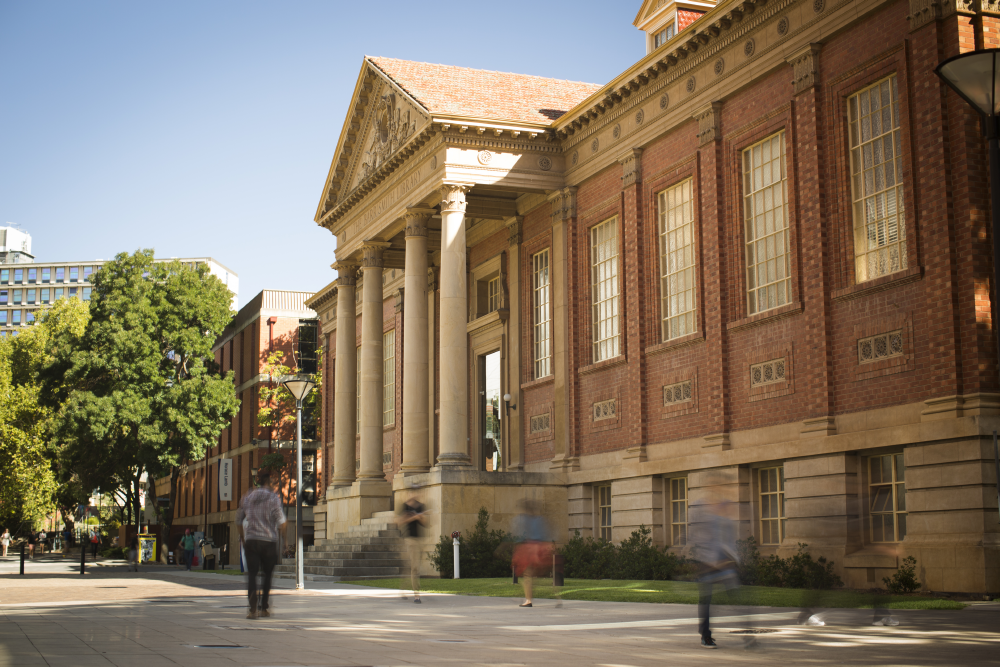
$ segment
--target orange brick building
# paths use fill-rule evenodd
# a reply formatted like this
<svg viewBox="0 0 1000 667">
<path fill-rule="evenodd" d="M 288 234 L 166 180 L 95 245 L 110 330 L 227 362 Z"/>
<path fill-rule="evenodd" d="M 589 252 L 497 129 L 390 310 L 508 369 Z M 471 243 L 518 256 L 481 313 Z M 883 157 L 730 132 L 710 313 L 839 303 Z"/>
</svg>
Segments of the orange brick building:
<svg viewBox="0 0 1000 667">
<path fill-rule="evenodd" d="M 833 561 L 848 585 L 869 588 L 913 554 L 924 587 L 939 591 L 1000 592 L 1000 544 L 991 436 L 1000 415 L 997 353 L 993 331 L 987 162 L 977 117 L 932 72 L 939 61 L 963 51 L 996 44 L 998 14 L 982 5 L 911 0 L 731 0 L 704 7 L 646 0 L 634 22 L 645 34 L 649 54 L 610 83 L 593 85 L 381 58 L 366 57 L 315 220 L 336 235 L 338 279 L 308 302 L 321 316 L 331 380 L 324 384 L 324 447 L 332 448 L 323 515 L 328 536 L 390 507 L 411 481 L 422 483 L 438 511 L 432 531 L 468 530 L 480 505 L 507 526 L 519 497 L 543 498 L 561 532 L 621 540 L 641 525 L 651 526 L 656 542 L 683 551 L 698 506 L 713 493 L 730 499 L 743 536 L 755 536 L 765 553 L 794 554 L 800 541 Z"/>
</svg>

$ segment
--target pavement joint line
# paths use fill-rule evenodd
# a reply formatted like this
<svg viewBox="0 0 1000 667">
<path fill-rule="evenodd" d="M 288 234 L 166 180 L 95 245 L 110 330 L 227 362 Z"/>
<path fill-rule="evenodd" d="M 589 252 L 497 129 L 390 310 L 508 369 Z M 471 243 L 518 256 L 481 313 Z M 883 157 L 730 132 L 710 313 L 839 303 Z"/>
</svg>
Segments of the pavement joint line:
<svg viewBox="0 0 1000 667">
<path fill-rule="evenodd" d="M 699 618 L 666 619 L 582 624 L 541 625 L 529 625 L 497 626 L 496 630 L 529 631 L 573 631 L 659 627 L 666 627 L 699 623 Z M 750 614 L 738 616 L 711 617 L 712 624 L 739 621 L 744 621 L 751 618 L 755 621 L 764 620 L 780 620 L 797 617 L 800 612 L 781 612 L 783 613 L 760 614 Z"/>
</svg>

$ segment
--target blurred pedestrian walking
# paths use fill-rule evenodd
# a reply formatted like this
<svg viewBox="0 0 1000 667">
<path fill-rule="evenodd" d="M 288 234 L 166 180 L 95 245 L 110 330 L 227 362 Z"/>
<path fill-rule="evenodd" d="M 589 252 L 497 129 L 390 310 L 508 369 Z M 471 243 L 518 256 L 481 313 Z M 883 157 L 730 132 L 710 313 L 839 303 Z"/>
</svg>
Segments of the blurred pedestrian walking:
<svg viewBox="0 0 1000 667">
<path fill-rule="evenodd" d="M 422 529 L 425 525 L 426 509 L 418 498 L 419 485 L 414 485 L 411 489 L 410 497 L 402 506 L 398 522 L 405 541 L 410 573 L 410 580 L 415 603 L 420 604 L 420 575 L 419 571 L 422 559 Z M 404 594 L 401 599 L 407 599 Z"/>
<path fill-rule="evenodd" d="M 28 538 L 28 542 L 29 558 L 33 559 L 36 545 L 38 539 L 37 534 L 33 529 L 29 529 Z"/>
<path fill-rule="evenodd" d="M 90 541 L 92 558 L 96 560 L 98 554 L 98 550 L 101 541 L 97 530 L 91 530 Z"/>
<path fill-rule="evenodd" d="M 247 618 L 270 617 L 269 596 L 273 569 L 279 560 L 280 538 L 283 542 L 286 522 L 280 499 L 274 489 L 276 482 L 267 471 L 258 474 L 258 487 L 248 492 L 241 500 L 236 519 L 248 566 L 248 589 L 249 611 Z M 258 600 L 257 576 L 260 572 L 262 576 L 261 592 Z"/>
<path fill-rule="evenodd" d="M 11 536 L 8 529 L 5 528 L 2 535 L 0 535 L 0 546 L 2 546 L 2 554 L 5 558 L 8 554 L 8 548 L 12 541 Z"/>
<path fill-rule="evenodd" d="M 47 534 L 43 528 L 38 534 L 37 539 L 37 543 L 40 555 L 44 555 L 48 537 Z"/>
<path fill-rule="evenodd" d="M 194 556 L 196 544 L 195 543 L 195 539 L 191 532 L 190 528 L 186 528 L 184 534 L 181 538 L 179 545 L 181 552 L 182 550 L 186 570 L 190 571 Z"/>
<path fill-rule="evenodd" d="M 72 544 L 72 532 L 70 529 L 68 524 L 64 524 L 64 528 L 62 532 L 62 551 L 63 555 L 68 555 L 70 548 Z"/>
<path fill-rule="evenodd" d="M 512 560 L 514 572 L 521 580 L 526 599 L 519 607 L 533 607 L 533 578 L 548 569 L 552 563 L 552 548 L 547 523 L 541 512 L 541 508 L 536 501 L 524 499 L 519 502 L 519 515 L 515 521 L 513 533 L 521 540 L 515 548 Z"/>
<path fill-rule="evenodd" d="M 140 545 L 138 536 L 134 535 L 131 540 L 127 551 L 128 565 L 128 570 L 138 572 L 139 556 L 139 549 Z"/>
</svg>

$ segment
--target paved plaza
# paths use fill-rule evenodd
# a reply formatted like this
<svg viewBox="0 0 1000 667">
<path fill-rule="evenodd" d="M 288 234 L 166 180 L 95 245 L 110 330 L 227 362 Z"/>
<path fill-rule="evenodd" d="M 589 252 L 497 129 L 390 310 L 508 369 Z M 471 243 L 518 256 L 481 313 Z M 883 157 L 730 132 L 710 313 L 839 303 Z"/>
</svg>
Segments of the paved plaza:
<svg viewBox="0 0 1000 667">
<path fill-rule="evenodd" d="M 521 609 L 513 599 L 428 594 L 420 606 L 399 599 L 398 591 L 337 584 L 314 584 L 319 588 L 297 595 L 283 581 L 275 596 L 272 619 L 247 620 L 242 578 L 158 567 L 130 574 L 119 564 L 88 565 L 87 575 L 78 575 L 78 566 L 51 560 L 29 563 L 25 577 L 18 576 L 16 559 L 0 561 L 0 666 L 151 667 L 178 665 L 216 667 L 236 665 L 272 666 L 313 665 L 355 666 L 426 665 L 585 665 L 616 667 L 668 664 L 827 665 L 1000 665 L 1000 604 L 976 604 L 963 611 L 900 611 L 898 627 L 872 627 L 870 610 L 825 611 L 826 627 L 796 626 L 796 609 L 718 607 L 714 633 L 721 649 L 709 652 L 699 647 L 695 606 L 628 603 L 538 600 L 533 609 Z M 752 611 L 761 647 L 745 651 L 741 631 L 747 611 Z"/>
</svg>

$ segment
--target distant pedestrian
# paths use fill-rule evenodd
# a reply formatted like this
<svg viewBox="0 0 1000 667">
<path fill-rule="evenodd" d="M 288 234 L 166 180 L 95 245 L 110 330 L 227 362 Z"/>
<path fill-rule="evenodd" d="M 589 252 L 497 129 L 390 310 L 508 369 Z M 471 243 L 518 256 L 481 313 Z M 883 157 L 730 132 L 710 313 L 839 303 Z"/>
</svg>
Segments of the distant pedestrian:
<svg viewBox="0 0 1000 667">
<path fill-rule="evenodd" d="M 548 527 L 537 503 L 530 500 L 523 500 L 519 502 L 520 512 L 514 527 L 514 532 L 521 540 L 514 551 L 512 562 L 514 572 L 521 580 L 525 595 L 525 600 L 519 607 L 533 607 L 533 578 L 547 569 L 552 564 L 552 551 Z"/>
<path fill-rule="evenodd" d="M 44 555 L 45 551 L 45 547 L 47 543 L 47 534 L 43 528 L 38 534 L 37 542 L 40 555 Z"/>
<path fill-rule="evenodd" d="M 98 532 L 95 530 L 91 531 L 90 542 L 91 550 L 92 554 L 92 558 L 96 560 L 98 554 L 98 550 L 101 541 Z"/>
<path fill-rule="evenodd" d="M 63 543 L 63 554 L 68 556 L 70 548 L 72 544 L 72 532 L 67 524 L 66 524 L 62 533 Z"/>
<path fill-rule="evenodd" d="M 411 586 L 415 603 L 420 604 L 420 576 L 419 572 L 422 558 L 422 546 L 421 542 L 422 528 L 425 524 L 426 507 L 420 502 L 417 492 L 420 487 L 415 485 L 411 490 L 411 497 L 403 504 L 398 521 L 404 537 L 409 562 Z M 401 599 L 407 599 L 404 594 Z"/>
<path fill-rule="evenodd" d="M 132 537 L 127 551 L 128 565 L 128 570 L 138 572 L 139 556 L 139 539 L 137 535 Z"/>
<path fill-rule="evenodd" d="M 3 532 L 0 536 L 0 546 L 2 546 L 2 554 L 5 558 L 8 554 L 8 549 L 10 544 L 12 540 L 9 531 L 5 528 Z"/>
<path fill-rule="evenodd" d="M 37 543 L 38 538 L 37 534 L 33 529 L 29 529 L 28 538 L 28 542 L 29 558 L 33 559 L 34 555 L 34 551 Z"/>
<path fill-rule="evenodd" d="M 265 470 L 258 475 L 258 487 L 248 492 L 241 500 L 236 519 L 248 566 L 248 590 L 249 612 L 246 618 L 270 617 L 269 600 L 272 572 L 279 559 L 279 536 L 283 541 L 286 521 L 280 498 L 274 490 L 275 482 Z M 258 601 L 257 575 L 259 571 L 262 575 L 261 593 Z"/>
<path fill-rule="evenodd" d="M 183 553 L 184 561 L 186 566 L 186 570 L 190 571 L 194 556 L 196 544 L 195 543 L 195 539 L 191 532 L 190 528 L 186 528 L 185 532 L 180 541 L 180 548 Z"/>
</svg>

